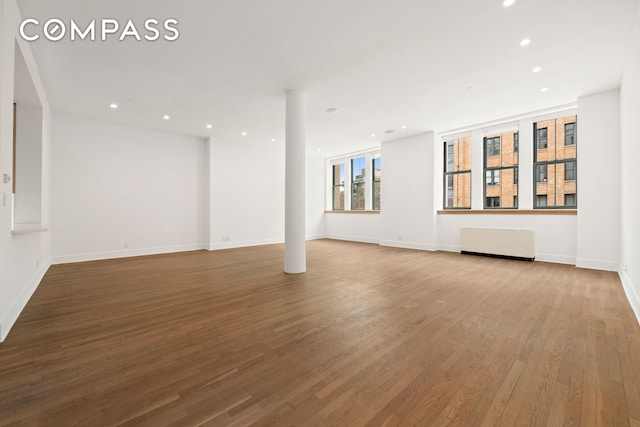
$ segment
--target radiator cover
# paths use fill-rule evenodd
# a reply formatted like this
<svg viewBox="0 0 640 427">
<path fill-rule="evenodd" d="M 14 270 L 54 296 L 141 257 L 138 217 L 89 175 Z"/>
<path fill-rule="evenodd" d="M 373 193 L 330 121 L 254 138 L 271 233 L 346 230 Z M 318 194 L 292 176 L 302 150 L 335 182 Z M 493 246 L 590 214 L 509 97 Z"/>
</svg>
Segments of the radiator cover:
<svg viewBox="0 0 640 427">
<path fill-rule="evenodd" d="M 466 254 L 483 255 L 525 260 L 532 261 L 535 259 L 535 232 L 530 230 L 494 229 L 472 228 L 465 228 L 461 230 L 461 253 Z"/>
</svg>

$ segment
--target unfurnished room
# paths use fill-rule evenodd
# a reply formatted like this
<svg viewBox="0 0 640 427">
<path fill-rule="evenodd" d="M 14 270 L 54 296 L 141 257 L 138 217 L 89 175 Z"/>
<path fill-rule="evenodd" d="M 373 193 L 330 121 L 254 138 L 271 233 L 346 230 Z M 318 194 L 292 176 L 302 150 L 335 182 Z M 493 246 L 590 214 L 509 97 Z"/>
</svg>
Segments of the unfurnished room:
<svg viewBox="0 0 640 427">
<path fill-rule="evenodd" d="M 636 0 L 467 0 L 463 1 L 157 0 L 0 0 L 0 426 L 640 426 L 640 3 Z"/>
</svg>

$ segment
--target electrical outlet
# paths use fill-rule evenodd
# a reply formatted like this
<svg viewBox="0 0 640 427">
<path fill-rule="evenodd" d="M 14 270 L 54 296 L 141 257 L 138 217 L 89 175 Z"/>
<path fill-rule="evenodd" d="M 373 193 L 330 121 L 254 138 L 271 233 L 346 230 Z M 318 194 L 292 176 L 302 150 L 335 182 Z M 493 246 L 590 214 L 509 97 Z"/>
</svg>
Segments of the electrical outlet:
<svg viewBox="0 0 640 427">
<path fill-rule="evenodd" d="M 129 245 L 126 241 L 124 244 L 123 242 L 123 246 L 125 249 L 129 248 Z"/>
</svg>

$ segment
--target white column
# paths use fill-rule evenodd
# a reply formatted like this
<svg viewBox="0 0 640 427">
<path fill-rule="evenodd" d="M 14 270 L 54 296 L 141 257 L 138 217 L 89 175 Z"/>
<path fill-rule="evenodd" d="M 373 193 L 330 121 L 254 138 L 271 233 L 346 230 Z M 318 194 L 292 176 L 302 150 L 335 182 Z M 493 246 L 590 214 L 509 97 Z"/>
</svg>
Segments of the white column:
<svg viewBox="0 0 640 427">
<path fill-rule="evenodd" d="M 306 97 L 305 93 L 297 91 L 288 91 L 286 95 L 286 149 L 285 184 L 285 264 L 284 269 L 285 273 L 294 274 L 306 272 L 305 223 L 305 146 L 306 122 L 305 124 Z"/>
</svg>

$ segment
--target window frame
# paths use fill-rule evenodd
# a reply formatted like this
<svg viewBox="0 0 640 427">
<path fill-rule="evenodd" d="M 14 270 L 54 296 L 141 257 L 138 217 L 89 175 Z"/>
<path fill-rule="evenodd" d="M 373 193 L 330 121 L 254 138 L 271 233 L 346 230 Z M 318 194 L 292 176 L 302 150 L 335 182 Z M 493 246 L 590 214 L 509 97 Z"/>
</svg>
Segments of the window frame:
<svg viewBox="0 0 640 427">
<path fill-rule="evenodd" d="M 534 123 L 534 147 L 536 151 L 539 150 L 544 150 L 548 149 L 548 128 L 546 127 L 537 129 L 536 125 L 537 123 L 538 122 Z M 545 135 L 544 136 L 544 147 L 541 148 L 540 145 L 541 140 L 540 137 L 540 131 L 544 131 Z"/>
<path fill-rule="evenodd" d="M 325 159 L 325 212 L 352 212 L 364 213 L 371 212 L 380 213 L 379 209 L 372 209 L 373 203 L 372 199 L 374 194 L 373 171 L 373 161 L 377 158 L 381 158 L 381 152 L 379 148 L 376 148 L 333 157 Z M 359 180 L 356 185 L 363 185 L 364 203 L 364 208 L 353 209 L 352 200 L 354 187 L 353 170 L 353 161 L 364 157 L 364 181 Z M 340 164 L 344 164 L 344 208 L 340 209 L 335 209 L 335 203 L 334 188 L 342 186 L 334 183 L 333 167 Z"/>
<path fill-rule="evenodd" d="M 443 175 L 443 210 L 471 210 L 473 205 L 472 196 L 473 198 L 473 178 L 472 169 L 459 170 L 448 171 L 449 159 L 449 143 L 453 147 L 454 142 L 469 138 L 471 146 L 471 157 L 473 160 L 473 146 L 471 136 L 465 136 L 463 137 L 454 138 L 443 141 L 444 147 L 444 162 L 443 166 L 444 170 Z M 460 207 L 448 206 L 448 182 L 450 177 L 453 182 L 454 176 L 458 176 L 468 174 L 469 178 L 469 206 Z M 455 148 L 452 149 L 452 154 L 455 154 Z M 452 191 L 455 186 L 452 181 Z M 453 165 L 455 162 L 455 158 L 451 163 Z"/>
<path fill-rule="evenodd" d="M 376 170 L 375 163 L 377 159 L 380 163 L 379 168 L 381 172 L 381 160 L 380 154 L 371 158 L 371 210 L 377 211 L 381 211 L 381 196 L 380 198 L 380 202 L 378 206 L 376 206 L 375 187 L 376 183 L 380 183 L 381 187 L 381 174 L 380 172 L 380 177 L 376 180 L 375 171 Z M 380 196 L 381 194 L 381 188 L 380 189 Z"/>
<path fill-rule="evenodd" d="M 558 137 L 558 120 L 575 117 L 574 125 L 574 129 L 577 130 L 578 117 L 577 113 L 571 113 L 567 115 L 563 114 L 533 122 L 533 134 L 534 138 L 533 151 L 533 169 L 534 173 L 533 186 L 533 209 L 568 210 L 577 209 L 577 194 L 578 189 L 577 176 L 577 144 L 575 143 L 570 145 L 560 144 Z M 567 193 L 570 194 L 576 194 L 575 198 L 576 204 L 571 206 L 564 205 L 548 206 L 549 198 L 547 192 L 547 202 L 545 206 L 538 206 L 538 197 L 543 195 L 537 195 L 537 187 L 538 183 L 549 183 L 549 174 L 548 165 L 554 165 L 554 176 L 558 177 L 558 165 L 562 164 L 566 165 L 569 161 L 575 165 L 575 180 L 568 180 L 575 183 L 575 193 Z M 550 160 L 538 161 L 538 144 L 537 136 L 540 129 L 547 129 L 546 148 L 541 150 L 548 150 L 548 127 L 538 128 L 537 126 L 539 121 L 550 121 L 555 120 L 555 133 L 554 137 L 555 141 L 555 147 L 554 160 Z M 575 157 L 557 159 L 557 151 L 566 149 L 564 147 L 575 147 L 576 151 Z M 538 181 L 538 167 L 545 165 L 546 174 L 546 181 Z M 558 180 L 554 178 L 553 185 L 554 203 L 557 198 L 558 192 Z M 565 127 L 569 123 L 564 123 L 562 127 L 564 133 Z M 564 174 L 562 175 L 565 179 L 566 175 L 566 169 Z M 563 178 L 563 183 L 567 181 Z"/>
<path fill-rule="evenodd" d="M 331 192 L 332 196 L 332 206 L 331 210 L 338 211 L 342 211 L 346 210 L 346 198 L 343 196 L 343 208 L 336 208 L 336 202 L 335 195 L 336 187 L 341 187 L 343 195 L 345 192 L 346 176 L 346 166 L 344 161 L 331 164 L 332 180 Z M 341 175 L 344 175 L 344 180 L 340 183 L 336 184 L 335 180 L 336 176 L 335 172 L 335 168 L 342 166 L 343 170 L 341 171 Z"/>
<path fill-rule="evenodd" d="M 514 176 L 514 181 L 513 183 L 516 187 L 517 194 L 519 186 L 517 177 L 519 165 L 519 155 L 518 158 L 518 163 L 514 165 L 502 165 L 503 159 L 502 140 L 502 136 L 512 132 L 506 131 L 497 135 L 487 136 L 483 137 L 483 209 L 517 210 L 518 206 L 516 202 L 513 207 L 504 207 L 502 189 L 502 185 L 504 184 L 502 171 L 513 170 Z M 494 146 L 496 139 L 500 145 L 499 153 L 496 155 L 501 155 L 500 166 L 492 167 L 488 167 L 488 158 L 497 156 L 489 153 L 488 149 L 490 142 Z M 501 187 L 501 194 L 499 197 L 499 206 L 489 206 L 488 202 L 488 198 L 493 196 L 487 196 L 487 188 L 492 186 Z M 513 132 L 514 138 L 514 147 L 516 142 L 515 135 L 519 134 L 519 130 Z M 491 183 L 487 182 L 489 173 L 491 177 Z M 496 171 L 498 178 L 496 181 Z"/>
<path fill-rule="evenodd" d="M 569 123 L 565 123 L 564 126 L 564 146 L 576 146 L 577 144 L 577 121 L 575 122 Z M 572 142 L 571 144 L 567 144 L 567 130 L 568 126 L 572 126 L 572 131 L 571 135 L 572 139 L 571 138 Z"/>
</svg>

